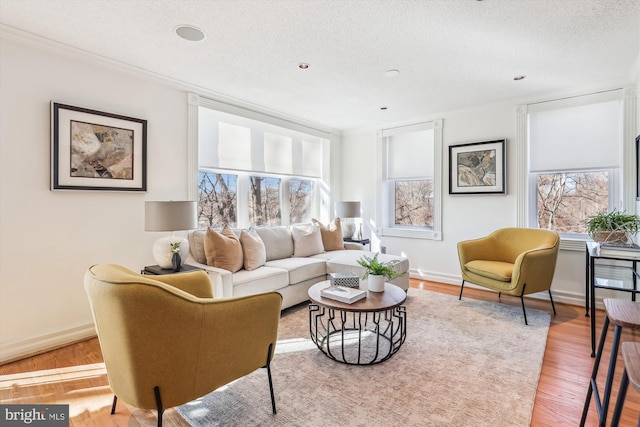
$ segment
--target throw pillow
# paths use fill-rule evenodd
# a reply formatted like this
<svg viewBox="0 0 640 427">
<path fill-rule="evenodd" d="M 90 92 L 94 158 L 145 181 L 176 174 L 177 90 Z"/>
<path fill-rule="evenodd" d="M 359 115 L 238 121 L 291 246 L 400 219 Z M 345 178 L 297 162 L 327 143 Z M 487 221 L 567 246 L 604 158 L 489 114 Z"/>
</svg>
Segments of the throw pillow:
<svg viewBox="0 0 640 427">
<path fill-rule="evenodd" d="M 227 270 L 233 273 L 239 270 L 243 267 L 243 255 L 241 243 L 231 229 L 225 226 L 221 233 L 209 228 L 206 233 L 205 240 L 205 253 L 208 265 Z"/>
<path fill-rule="evenodd" d="M 302 226 L 293 226 L 291 229 L 294 245 L 294 257 L 304 257 L 318 254 L 324 252 L 324 249 L 319 227 L 313 224 Z"/>
<path fill-rule="evenodd" d="M 255 230 L 246 231 L 242 229 L 239 240 L 242 246 L 244 262 L 244 269 L 249 271 L 254 270 L 266 263 L 266 248 L 261 238 Z"/>
<path fill-rule="evenodd" d="M 327 227 L 326 227 L 316 219 L 312 219 L 313 223 L 319 226 L 322 239 L 323 245 L 325 251 L 344 250 L 344 245 L 340 221 L 340 218 L 336 218 L 330 222 Z"/>
</svg>

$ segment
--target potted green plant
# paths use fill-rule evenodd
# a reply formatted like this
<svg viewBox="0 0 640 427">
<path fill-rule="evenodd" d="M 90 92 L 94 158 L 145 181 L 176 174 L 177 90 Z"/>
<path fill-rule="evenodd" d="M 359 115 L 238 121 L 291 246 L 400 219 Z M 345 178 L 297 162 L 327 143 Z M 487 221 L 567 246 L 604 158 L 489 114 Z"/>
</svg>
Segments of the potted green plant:
<svg viewBox="0 0 640 427">
<path fill-rule="evenodd" d="M 384 284 L 386 280 L 391 280 L 402 275 L 392 268 L 399 261 L 395 260 L 386 262 L 380 262 L 378 259 L 379 253 L 376 253 L 372 258 L 364 255 L 359 259 L 357 260 L 358 264 L 365 268 L 365 273 L 362 278 L 363 280 L 368 279 L 368 290 L 375 292 L 380 292 L 384 291 Z"/>
<path fill-rule="evenodd" d="M 180 255 L 180 246 L 181 242 L 177 240 L 177 242 L 170 243 L 170 245 L 172 256 L 172 260 L 171 258 L 173 270 L 176 272 L 180 271 L 182 262 Z"/>
<path fill-rule="evenodd" d="M 618 211 L 615 209 L 610 212 L 602 211 L 594 215 L 589 217 L 586 221 L 587 232 L 592 239 L 599 243 L 627 244 L 633 241 L 632 235 L 636 234 L 640 228 L 640 218 L 636 215 Z"/>
</svg>

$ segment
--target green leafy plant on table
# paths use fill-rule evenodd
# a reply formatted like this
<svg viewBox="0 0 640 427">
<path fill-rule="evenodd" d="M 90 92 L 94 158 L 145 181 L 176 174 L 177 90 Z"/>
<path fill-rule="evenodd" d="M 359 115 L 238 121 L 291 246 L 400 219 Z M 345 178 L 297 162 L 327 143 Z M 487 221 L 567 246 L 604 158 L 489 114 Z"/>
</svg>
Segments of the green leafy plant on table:
<svg viewBox="0 0 640 427">
<path fill-rule="evenodd" d="M 385 276 L 386 280 L 391 280 L 402 275 L 393 269 L 392 267 L 400 261 L 394 260 L 387 262 L 380 262 L 378 259 L 379 253 L 376 253 L 372 258 L 364 255 L 359 259 L 357 260 L 358 264 L 365 268 L 365 273 L 362 279 L 366 279 L 370 275 L 378 275 Z"/>
<path fill-rule="evenodd" d="M 602 211 L 592 216 L 588 217 L 586 221 L 587 232 L 594 241 L 601 243 L 608 243 L 625 244 L 633 240 L 632 235 L 636 234 L 640 228 L 640 218 L 636 215 L 618 211 L 615 209 L 610 212 Z"/>
</svg>

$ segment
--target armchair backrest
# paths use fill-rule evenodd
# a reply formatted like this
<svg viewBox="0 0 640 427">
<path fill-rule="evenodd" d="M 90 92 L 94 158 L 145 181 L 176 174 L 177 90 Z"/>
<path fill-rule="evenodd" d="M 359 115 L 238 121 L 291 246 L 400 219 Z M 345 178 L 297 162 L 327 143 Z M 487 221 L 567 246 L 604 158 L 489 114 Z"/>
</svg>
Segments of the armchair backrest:
<svg viewBox="0 0 640 427">
<path fill-rule="evenodd" d="M 210 392 L 265 365 L 270 344 L 275 348 L 282 296 L 276 292 L 245 297 L 224 299 L 200 298 L 184 290 L 195 290 L 210 287 L 208 276 L 204 272 L 185 273 L 163 276 L 143 276 L 118 265 L 97 265 L 90 268 L 85 275 L 84 283 L 89 299 L 111 387 L 116 395 L 136 407 L 151 409 L 156 407 L 154 387 L 159 386 L 165 408 L 180 405 Z"/>
<path fill-rule="evenodd" d="M 547 230 L 524 228 L 507 228 L 499 229 L 490 234 L 488 237 L 492 242 L 492 251 L 491 256 L 494 260 L 514 263 L 519 255 L 527 251 L 537 248 L 555 248 L 559 247 L 559 235 L 555 232 Z"/>
</svg>

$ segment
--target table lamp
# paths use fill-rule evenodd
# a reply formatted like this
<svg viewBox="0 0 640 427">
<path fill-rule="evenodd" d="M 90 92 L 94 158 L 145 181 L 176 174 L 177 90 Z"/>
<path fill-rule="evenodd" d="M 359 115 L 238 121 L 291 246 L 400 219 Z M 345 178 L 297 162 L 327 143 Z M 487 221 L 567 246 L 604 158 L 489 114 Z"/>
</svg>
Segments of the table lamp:
<svg viewBox="0 0 640 427">
<path fill-rule="evenodd" d="M 187 239 L 174 234 L 175 231 L 188 230 L 197 228 L 197 205 L 195 201 L 147 201 L 145 204 L 145 231 L 162 232 L 172 232 L 169 236 L 163 237 L 157 240 L 153 247 L 153 255 L 155 260 L 160 267 L 164 269 L 173 269 L 178 272 L 186 259 L 189 253 L 189 244 Z M 174 253 L 178 253 L 180 258 L 176 266 L 173 265 L 172 260 Z"/>
<path fill-rule="evenodd" d="M 360 202 L 358 201 L 341 201 L 335 203 L 335 208 L 336 216 L 345 221 L 341 224 L 342 230 L 343 238 L 352 238 L 356 230 L 356 225 L 353 221 L 354 218 L 360 218 L 361 216 L 360 209 L 361 211 Z M 351 222 L 346 221 L 351 219 Z"/>
</svg>

